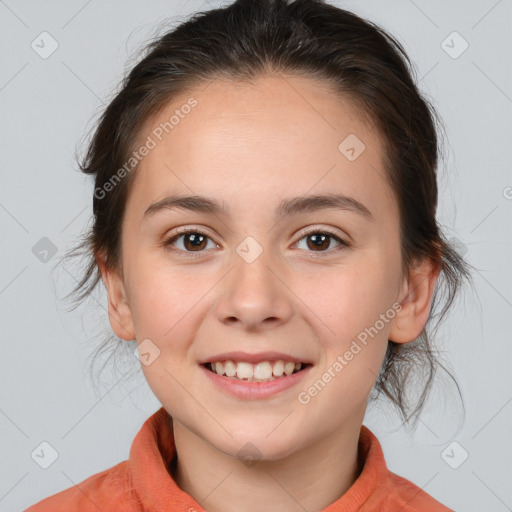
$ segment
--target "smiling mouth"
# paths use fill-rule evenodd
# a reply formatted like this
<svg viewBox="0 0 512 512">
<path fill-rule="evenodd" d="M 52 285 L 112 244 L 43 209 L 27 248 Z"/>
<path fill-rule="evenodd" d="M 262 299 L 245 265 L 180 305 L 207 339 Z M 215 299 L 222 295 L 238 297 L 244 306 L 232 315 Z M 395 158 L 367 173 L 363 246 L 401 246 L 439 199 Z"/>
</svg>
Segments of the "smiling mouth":
<svg viewBox="0 0 512 512">
<path fill-rule="evenodd" d="M 308 363 L 302 363 L 286 362 L 282 360 L 272 361 L 265 361 L 255 364 L 244 362 L 235 362 L 227 359 L 227 361 L 209 362 L 203 364 L 204 367 L 215 374 L 230 379 L 248 382 L 267 382 L 287 377 L 300 372 L 312 365 Z"/>
</svg>

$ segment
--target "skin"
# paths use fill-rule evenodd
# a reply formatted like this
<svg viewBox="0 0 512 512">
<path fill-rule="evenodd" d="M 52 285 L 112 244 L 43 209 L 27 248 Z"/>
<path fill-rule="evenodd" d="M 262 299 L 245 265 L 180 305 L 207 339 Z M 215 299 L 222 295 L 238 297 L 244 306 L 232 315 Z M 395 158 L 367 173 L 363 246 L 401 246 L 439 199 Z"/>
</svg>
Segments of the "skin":
<svg viewBox="0 0 512 512">
<path fill-rule="evenodd" d="M 402 344 L 416 339 L 426 324 L 438 271 L 425 259 L 405 278 L 401 271 L 398 206 L 385 177 L 382 139 L 351 102 L 339 97 L 326 85 L 301 76 L 265 75 L 252 84 L 216 80 L 177 97 L 143 126 L 141 142 L 192 95 L 199 103 L 138 165 L 122 228 L 122 273 L 107 269 L 101 256 L 96 256 L 108 291 L 110 324 L 120 338 L 140 342 L 149 338 L 161 352 L 150 365 L 140 365 L 153 392 L 172 417 L 178 461 L 174 477 L 179 486 L 211 512 L 320 510 L 340 498 L 356 480 L 361 469 L 357 465 L 358 438 L 370 394 L 385 354 L 388 338 Z M 200 359 L 230 350 L 260 351 L 277 350 L 313 362 L 310 373 L 300 384 L 266 399 L 250 400 L 233 397 L 213 385 L 197 364 Z M 336 192 L 354 197 L 371 211 L 373 220 L 339 208 L 290 215 L 273 221 L 274 209 L 283 198 Z M 372 325 L 395 304 L 402 308 L 307 405 L 299 402 L 298 393 L 308 389 L 350 346 L 357 335 Z M 222 201 L 231 210 L 231 217 L 174 209 L 143 220 L 145 208 L 172 193 L 205 195 Z M 198 252 L 184 235 L 165 248 L 164 239 L 184 227 L 196 228 L 208 237 Z M 367 149 L 351 162 L 337 148 L 349 134 L 356 134 Z M 235 251 L 247 236 L 253 237 L 264 251 L 250 264 Z M 333 233 L 351 245 L 345 247 L 331 237 L 317 250 L 309 237 L 298 232 L 303 228 Z M 248 441 L 257 447 L 262 457 L 250 467 L 236 455 Z"/>
</svg>

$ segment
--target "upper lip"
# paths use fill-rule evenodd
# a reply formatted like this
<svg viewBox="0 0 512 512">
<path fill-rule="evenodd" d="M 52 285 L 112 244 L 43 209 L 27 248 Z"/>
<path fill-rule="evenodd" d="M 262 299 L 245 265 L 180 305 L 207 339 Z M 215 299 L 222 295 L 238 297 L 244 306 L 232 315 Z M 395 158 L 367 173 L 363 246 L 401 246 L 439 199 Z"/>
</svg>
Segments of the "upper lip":
<svg viewBox="0 0 512 512">
<path fill-rule="evenodd" d="M 297 362 L 311 364 L 306 359 L 274 351 L 270 351 L 255 353 L 251 353 L 240 351 L 236 351 L 234 352 L 227 352 L 210 356 L 199 361 L 200 364 L 204 364 L 210 362 L 216 362 L 229 360 L 256 363 L 264 361 L 270 361 L 279 360 Z"/>
</svg>

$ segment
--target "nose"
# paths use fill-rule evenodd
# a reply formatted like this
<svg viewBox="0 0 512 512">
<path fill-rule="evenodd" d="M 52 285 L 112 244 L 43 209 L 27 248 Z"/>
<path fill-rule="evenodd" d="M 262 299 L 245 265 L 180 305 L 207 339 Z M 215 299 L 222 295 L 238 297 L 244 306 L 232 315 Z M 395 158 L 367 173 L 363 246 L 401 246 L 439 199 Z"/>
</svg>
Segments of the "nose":
<svg viewBox="0 0 512 512">
<path fill-rule="evenodd" d="M 239 324 L 240 328 L 247 331 L 257 331 L 276 327 L 287 322 L 293 313 L 293 293 L 286 283 L 286 277 L 278 265 L 272 263 L 264 251 L 253 261 L 247 260 L 235 253 L 233 259 L 233 267 L 223 282 L 219 300 L 217 301 L 216 312 L 218 320 L 226 324 Z"/>
</svg>

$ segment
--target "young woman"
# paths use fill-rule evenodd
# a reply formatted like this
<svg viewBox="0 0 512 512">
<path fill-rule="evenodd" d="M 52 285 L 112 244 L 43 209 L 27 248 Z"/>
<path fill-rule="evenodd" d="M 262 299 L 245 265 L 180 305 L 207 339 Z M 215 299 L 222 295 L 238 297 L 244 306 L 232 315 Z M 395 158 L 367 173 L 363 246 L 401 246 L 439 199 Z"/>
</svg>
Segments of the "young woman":
<svg viewBox="0 0 512 512">
<path fill-rule="evenodd" d="M 144 423 L 132 444 L 128 459 L 30 507 L 28 511 L 163 511 L 254 512 L 258 511 L 399 512 L 452 510 L 413 483 L 388 470 L 378 438 L 362 424 L 369 401 L 384 393 L 407 420 L 418 418 L 437 365 L 427 331 L 438 288 L 444 283 L 449 289 L 442 317 L 468 273 L 468 266 L 445 239 L 436 220 L 438 138 L 435 112 L 412 80 L 409 61 L 401 45 L 377 25 L 319 0 L 238 0 L 228 6 L 198 14 L 149 45 L 145 56 L 133 69 L 100 120 L 80 168 L 94 178 L 94 224 L 80 248 L 88 254 L 91 262 L 76 291 L 83 300 L 101 280 L 107 288 L 110 325 L 121 340 L 136 340 L 142 371 L 162 407 Z M 429 377 L 417 403 L 409 404 L 405 397 L 417 369 Z"/>
</svg>

